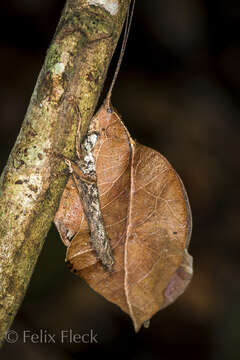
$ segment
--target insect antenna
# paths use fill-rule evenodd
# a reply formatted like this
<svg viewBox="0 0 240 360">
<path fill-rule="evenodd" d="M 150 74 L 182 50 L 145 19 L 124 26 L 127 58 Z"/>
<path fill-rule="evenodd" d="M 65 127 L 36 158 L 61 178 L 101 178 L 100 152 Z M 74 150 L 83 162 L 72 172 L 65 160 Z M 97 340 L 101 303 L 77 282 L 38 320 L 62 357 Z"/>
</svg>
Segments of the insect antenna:
<svg viewBox="0 0 240 360">
<path fill-rule="evenodd" d="M 112 92 L 117 79 L 122 62 L 125 51 L 130 31 L 133 16 L 135 5 L 135 0 L 133 0 L 130 4 L 128 8 L 125 23 L 125 28 L 124 32 L 122 45 L 119 57 L 114 75 L 109 89 L 106 98 L 105 103 L 106 105 L 110 110 L 111 106 L 110 107 Z"/>
</svg>

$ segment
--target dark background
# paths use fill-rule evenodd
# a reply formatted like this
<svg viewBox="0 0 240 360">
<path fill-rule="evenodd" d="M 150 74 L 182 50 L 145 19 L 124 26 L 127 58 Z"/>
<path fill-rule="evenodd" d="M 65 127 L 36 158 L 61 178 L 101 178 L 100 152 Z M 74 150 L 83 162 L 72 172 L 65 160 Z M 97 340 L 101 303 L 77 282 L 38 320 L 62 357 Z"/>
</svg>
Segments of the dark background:
<svg viewBox="0 0 240 360">
<path fill-rule="evenodd" d="M 129 318 L 120 309 L 92 291 L 83 281 L 70 273 L 64 263 L 65 249 L 54 227 L 50 231 L 37 265 L 23 304 L 12 326 L 21 338 L 16 344 L 5 344 L 0 355 L 4 359 L 16 359 L 17 355 L 24 359 L 78 359 L 92 356 L 119 359 L 155 359 L 234 360 L 240 358 L 240 299 L 239 280 L 240 276 L 239 257 L 240 246 L 239 215 L 239 177 L 240 55 L 240 1 L 228 0 L 160 0 L 142 1 L 138 0 L 126 54 L 113 95 L 113 104 L 117 107 L 134 138 L 158 150 L 166 156 L 181 176 L 186 186 L 192 207 L 194 226 L 190 251 L 194 258 L 195 277 L 186 292 L 176 303 L 154 316 L 149 329 L 142 329 L 136 336 Z M 9 0 L 0 3 L 0 114 L 1 124 L 0 139 L 1 163 L 3 168 L 20 128 L 33 89 L 64 4 L 64 0 Z M 71 329 L 76 333 L 90 333 L 91 329 L 98 335 L 99 344 L 60 344 L 35 344 L 29 341 L 23 344 L 22 337 L 24 329 L 38 333 L 42 329 L 56 335 L 59 341 L 60 331 Z"/>
</svg>

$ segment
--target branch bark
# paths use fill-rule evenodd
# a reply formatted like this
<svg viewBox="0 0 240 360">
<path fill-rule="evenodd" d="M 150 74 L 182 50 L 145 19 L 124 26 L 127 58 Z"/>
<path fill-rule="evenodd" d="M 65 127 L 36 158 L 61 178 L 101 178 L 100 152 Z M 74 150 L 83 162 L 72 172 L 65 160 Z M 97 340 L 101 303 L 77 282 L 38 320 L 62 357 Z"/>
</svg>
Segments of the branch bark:
<svg viewBox="0 0 240 360">
<path fill-rule="evenodd" d="M 0 341 L 3 341 L 5 334 L 12 322 L 22 301 L 44 241 L 58 206 L 68 175 L 64 170 L 67 165 L 59 158 L 59 154 L 74 160 L 75 154 L 75 139 L 79 118 L 81 122 L 81 136 L 83 136 L 89 124 L 97 103 L 112 55 L 120 35 L 126 13 L 130 0 L 68 0 L 64 9 L 53 40 L 48 52 L 34 91 L 20 132 L 0 179 Z"/>
</svg>

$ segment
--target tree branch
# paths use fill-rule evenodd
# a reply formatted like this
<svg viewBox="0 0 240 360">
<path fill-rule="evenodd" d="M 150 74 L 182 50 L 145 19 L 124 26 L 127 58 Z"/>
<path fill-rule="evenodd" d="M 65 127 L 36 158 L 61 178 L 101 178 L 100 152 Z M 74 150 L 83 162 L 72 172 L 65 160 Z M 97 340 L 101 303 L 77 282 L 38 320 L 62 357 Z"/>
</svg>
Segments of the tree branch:
<svg viewBox="0 0 240 360">
<path fill-rule="evenodd" d="M 64 9 L 52 43 L 48 51 L 45 62 L 41 71 L 34 91 L 19 135 L 13 148 L 0 180 L 0 341 L 3 341 L 5 334 L 13 320 L 25 294 L 30 278 L 44 241 L 58 206 L 68 176 L 64 170 L 67 166 L 61 159 L 61 154 L 73 160 L 75 156 L 75 140 L 78 121 L 81 120 L 81 137 L 85 133 L 96 106 L 111 58 L 120 35 L 129 2 L 128 0 L 68 0 Z"/>
</svg>

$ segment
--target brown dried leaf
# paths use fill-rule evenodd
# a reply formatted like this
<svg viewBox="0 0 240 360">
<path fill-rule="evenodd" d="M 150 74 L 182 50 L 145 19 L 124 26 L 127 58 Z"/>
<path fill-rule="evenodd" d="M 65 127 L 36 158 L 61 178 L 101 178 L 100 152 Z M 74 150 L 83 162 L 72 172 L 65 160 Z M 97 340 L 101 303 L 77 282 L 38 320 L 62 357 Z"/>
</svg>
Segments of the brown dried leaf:
<svg viewBox="0 0 240 360">
<path fill-rule="evenodd" d="M 101 209 L 106 230 L 110 239 L 115 261 L 112 272 L 106 271 L 92 249 L 87 221 L 83 212 L 78 193 L 71 178 L 66 187 L 55 219 L 55 223 L 64 242 L 68 245 L 66 260 L 70 265 L 73 271 L 85 279 L 92 288 L 110 301 L 116 304 L 131 317 L 136 331 L 158 311 L 173 302 L 178 296 L 182 294 L 189 283 L 192 275 L 192 259 L 187 251 L 191 234 L 191 212 L 186 192 L 180 178 L 165 158 L 159 153 L 147 147 L 134 142 L 115 111 L 109 111 L 108 105 L 103 105 L 93 119 L 90 126 L 89 132 L 96 132 L 100 135 L 93 151 L 96 167 L 97 180 Z"/>
</svg>

